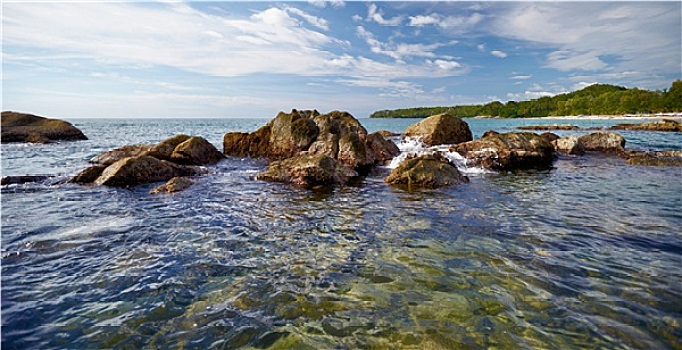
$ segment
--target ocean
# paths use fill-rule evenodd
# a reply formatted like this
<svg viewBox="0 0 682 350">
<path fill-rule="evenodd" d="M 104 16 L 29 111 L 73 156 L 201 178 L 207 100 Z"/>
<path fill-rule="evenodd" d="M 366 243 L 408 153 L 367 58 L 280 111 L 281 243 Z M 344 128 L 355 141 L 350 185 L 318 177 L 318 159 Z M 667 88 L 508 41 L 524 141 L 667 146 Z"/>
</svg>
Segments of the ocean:
<svg viewBox="0 0 682 350">
<path fill-rule="evenodd" d="M 86 349 L 117 348 L 232 349 L 236 348 L 359 349 L 682 349 L 682 168 L 628 166 L 621 158 L 593 153 L 581 157 L 559 156 L 552 169 L 511 172 L 470 172 L 469 183 L 450 188 L 409 192 L 387 186 L 382 180 L 390 170 L 378 167 L 359 186 L 316 192 L 254 180 L 255 174 L 266 167 L 264 160 L 229 158 L 215 165 L 188 190 L 172 195 L 149 195 L 153 184 L 127 189 L 81 186 L 62 182 L 86 167 L 93 155 L 128 144 L 156 143 L 177 133 L 203 136 L 222 151 L 222 136 L 228 131 L 254 131 L 269 119 L 70 120 L 89 137 L 88 141 L 41 144 L 1 144 L 2 175 L 51 175 L 43 182 L 4 186 L 1 190 L 2 349 Z M 624 120 L 466 119 L 476 139 L 487 130 L 510 131 L 521 125 L 572 124 L 584 127 L 611 125 Z M 626 149 L 647 150 L 682 149 L 682 133 L 619 131 L 627 139 Z M 360 119 L 369 132 L 385 130 L 401 132 L 416 120 Z M 559 136 L 588 133 L 579 131 L 556 131 Z"/>
</svg>

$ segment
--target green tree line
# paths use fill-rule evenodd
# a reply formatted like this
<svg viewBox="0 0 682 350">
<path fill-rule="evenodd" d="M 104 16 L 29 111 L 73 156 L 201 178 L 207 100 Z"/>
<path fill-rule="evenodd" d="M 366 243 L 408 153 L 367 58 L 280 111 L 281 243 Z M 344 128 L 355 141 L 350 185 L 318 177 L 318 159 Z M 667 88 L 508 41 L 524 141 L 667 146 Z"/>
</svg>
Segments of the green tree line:
<svg viewBox="0 0 682 350">
<path fill-rule="evenodd" d="M 676 80 L 672 84 L 670 89 L 659 91 L 652 91 L 605 84 L 595 84 L 574 92 L 520 102 L 512 101 L 505 103 L 496 101 L 483 105 L 466 105 L 446 107 L 421 107 L 391 110 L 383 110 L 372 113 L 369 118 L 422 118 L 437 114 L 446 113 L 462 117 L 489 116 L 511 118 L 580 115 L 606 115 L 659 113 L 672 112 L 682 112 L 682 80 Z"/>
</svg>

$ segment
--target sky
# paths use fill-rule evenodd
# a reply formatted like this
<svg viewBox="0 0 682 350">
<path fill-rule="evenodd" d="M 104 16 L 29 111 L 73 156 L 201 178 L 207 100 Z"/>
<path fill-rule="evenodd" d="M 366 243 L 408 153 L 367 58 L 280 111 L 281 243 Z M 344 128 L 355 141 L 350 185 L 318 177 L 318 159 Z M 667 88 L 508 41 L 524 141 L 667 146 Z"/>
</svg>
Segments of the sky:
<svg viewBox="0 0 682 350">
<path fill-rule="evenodd" d="M 282 109 L 345 110 L 362 119 L 377 110 L 425 106 L 444 106 L 530 99 L 573 91 L 598 82 L 660 91 L 682 76 L 682 2 L 423 2 L 361 2 L 357 1 L 239 2 L 23 1 L 2 1 L 2 110 L 11 110 L 58 118 L 273 118 Z"/>
</svg>

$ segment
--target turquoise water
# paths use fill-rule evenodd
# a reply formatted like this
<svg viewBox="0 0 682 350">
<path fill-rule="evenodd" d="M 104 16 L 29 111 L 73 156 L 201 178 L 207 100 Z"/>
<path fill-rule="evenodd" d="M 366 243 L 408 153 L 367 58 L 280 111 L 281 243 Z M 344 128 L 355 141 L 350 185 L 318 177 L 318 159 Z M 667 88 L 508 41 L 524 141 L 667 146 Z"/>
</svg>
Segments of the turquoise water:
<svg viewBox="0 0 682 350">
<path fill-rule="evenodd" d="M 268 120 L 73 120 L 91 140 L 47 145 L 2 145 L 2 175 L 47 174 L 56 176 L 40 183 L 2 187 L 2 349 L 164 348 L 209 349 L 256 348 L 559 349 L 682 349 L 682 194 L 682 169 L 626 166 L 621 159 L 607 156 L 559 157 L 551 170 L 471 175 L 469 184 L 435 191 L 406 192 L 386 186 L 382 180 L 389 170 L 380 167 L 360 185 L 321 194 L 254 180 L 254 174 L 266 166 L 262 160 L 229 158 L 216 165 L 189 190 L 171 196 L 149 196 L 153 184 L 132 189 L 81 186 L 59 183 L 88 165 L 87 160 L 98 153 L 124 144 L 157 142 L 178 132 L 203 136 L 220 148 L 226 131 L 253 131 Z M 507 132 L 522 124 L 575 124 L 587 127 L 615 124 L 622 121 L 505 120 L 468 119 L 475 137 L 490 129 Z M 681 133 L 623 132 L 630 149 L 682 149 Z M 400 132 L 415 120 L 365 120 L 361 121 L 371 132 L 382 129 Z"/>
</svg>

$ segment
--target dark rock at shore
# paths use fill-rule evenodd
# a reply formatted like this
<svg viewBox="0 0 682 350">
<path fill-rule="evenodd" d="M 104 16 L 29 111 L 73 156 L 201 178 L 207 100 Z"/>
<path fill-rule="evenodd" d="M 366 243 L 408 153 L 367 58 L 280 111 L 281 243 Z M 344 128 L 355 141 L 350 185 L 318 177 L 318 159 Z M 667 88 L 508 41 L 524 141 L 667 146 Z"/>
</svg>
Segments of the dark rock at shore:
<svg viewBox="0 0 682 350">
<path fill-rule="evenodd" d="M 375 162 L 379 164 L 386 164 L 392 160 L 396 156 L 400 155 L 400 150 L 397 145 L 393 142 L 385 139 L 381 132 L 376 132 L 367 136 L 366 141 L 367 146 L 369 150 L 373 155 Z"/>
<path fill-rule="evenodd" d="M 678 132 L 682 132 L 682 124 L 674 120 L 665 119 L 655 122 L 649 122 L 638 124 L 633 124 L 627 123 L 614 125 L 609 128 L 611 130 L 628 130 L 651 131 Z"/>
<path fill-rule="evenodd" d="M 553 133 L 549 132 L 546 132 L 539 135 L 548 142 L 551 143 L 556 140 L 560 138 L 559 136 Z"/>
<path fill-rule="evenodd" d="M 317 114 L 313 112 L 310 113 L 300 112 L 294 109 L 289 113 L 280 112 L 273 120 L 267 124 L 271 127 L 268 154 L 268 158 L 275 159 L 283 159 L 291 157 L 302 151 L 307 150 L 310 145 L 315 141 L 320 131 L 320 129 L 314 121 L 308 117 Z"/>
<path fill-rule="evenodd" d="M 174 177 L 167 182 L 154 188 L 150 192 L 150 194 L 173 193 L 183 191 L 188 188 L 194 184 L 194 182 L 191 178 L 187 177 Z"/>
<path fill-rule="evenodd" d="M 62 120 L 46 118 L 29 114 L 7 111 L 1 113 L 1 143 L 16 142 L 46 143 L 54 141 L 66 141 L 87 140 L 87 137 L 77 128 L 70 123 Z"/>
<path fill-rule="evenodd" d="M 578 130 L 579 128 L 578 126 L 572 125 L 533 125 L 529 126 L 520 126 L 516 128 L 520 130 L 536 131 L 540 131 L 569 130 Z"/>
<path fill-rule="evenodd" d="M 327 187 L 337 185 L 347 185 L 354 179 L 358 177 L 358 173 L 349 167 L 324 154 L 309 154 L 303 153 L 284 160 L 272 162 L 267 169 L 256 176 L 257 179 L 266 181 L 287 183 L 299 187 L 313 189 Z"/>
<path fill-rule="evenodd" d="M 71 183 L 86 184 L 90 184 L 94 183 L 97 179 L 107 167 L 112 164 L 101 165 L 97 165 L 91 166 L 83 170 L 78 174 L 68 181 Z"/>
<path fill-rule="evenodd" d="M 621 135 L 610 132 L 596 132 L 584 135 L 583 135 L 578 138 L 579 142 L 583 145 L 585 151 L 592 151 L 617 154 L 624 151 L 625 144 L 625 140 Z"/>
<path fill-rule="evenodd" d="M 185 134 L 177 134 L 160 142 L 152 147 L 147 154 L 158 159 L 164 160 L 173 161 L 172 157 L 175 150 L 177 146 L 191 138 L 190 136 Z"/>
<path fill-rule="evenodd" d="M 401 135 L 401 134 L 385 130 L 381 130 L 376 132 L 381 135 L 381 136 L 385 138 L 392 137 L 396 137 Z"/>
<path fill-rule="evenodd" d="M 637 151 L 627 151 L 621 154 L 626 160 L 626 164 L 641 166 L 655 166 L 678 167 L 682 167 L 682 151 L 653 151 L 649 152 Z"/>
<path fill-rule="evenodd" d="M 38 182 L 48 179 L 51 176 L 43 175 L 20 175 L 16 176 L 3 176 L 0 180 L 0 185 L 21 184 L 27 183 Z"/>
<path fill-rule="evenodd" d="M 456 144 L 473 140 L 472 134 L 467 123 L 458 117 L 446 113 L 428 117 L 415 124 L 408 127 L 403 135 L 406 137 L 420 137 L 425 144 L 431 146 L 446 144 Z"/>
<path fill-rule="evenodd" d="M 467 164 L 474 166 L 481 166 L 488 169 L 501 170 L 509 170 L 531 168 L 547 168 L 551 166 L 554 158 L 554 149 L 544 138 L 536 134 L 528 132 L 510 132 L 505 134 L 494 133 L 490 133 L 478 140 L 461 143 L 452 147 L 451 150 L 457 152 L 467 159 Z"/>
<path fill-rule="evenodd" d="M 431 189 L 461 184 L 469 181 L 467 177 L 461 174 L 457 168 L 448 161 L 449 160 L 438 153 L 428 155 L 424 155 L 407 160 L 402 163 L 396 168 L 384 180 L 387 184 L 407 188 L 408 190 L 424 188 Z"/>
</svg>

